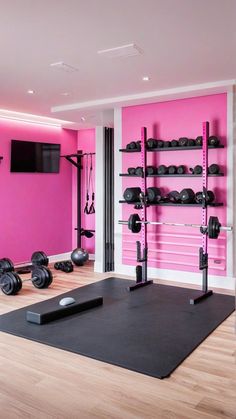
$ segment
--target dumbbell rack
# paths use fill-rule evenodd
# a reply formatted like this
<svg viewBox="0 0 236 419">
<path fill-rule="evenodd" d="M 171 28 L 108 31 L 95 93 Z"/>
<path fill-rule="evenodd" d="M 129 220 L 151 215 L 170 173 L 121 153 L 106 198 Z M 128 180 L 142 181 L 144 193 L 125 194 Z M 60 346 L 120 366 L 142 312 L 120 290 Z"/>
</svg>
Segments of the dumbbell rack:
<svg viewBox="0 0 236 419">
<path fill-rule="evenodd" d="M 198 206 L 202 208 L 202 225 L 207 225 L 207 207 L 209 206 L 214 207 L 223 206 L 223 203 L 215 203 L 207 204 L 206 199 L 208 176 L 224 176 L 223 173 L 212 175 L 208 175 L 208 148 L 224 148 L 223 144 L 217 147 L 212 146 L 208 146 L 209 130 L 209 122 L 203 122 L 203 142 L 202 146 L 173 147 L 169 148 L 162 148 L 147 150 L 146 147 L 147 132 L 145 127 L 141 128 L 141 164 L 143 171 L 141 190 L 145 191 L 141 200 L 142 205 L 141 212 L 141 221 L 147 221 L 147 202 L 145 194 L 146 192 L 146 177 L 202 177 L 203 196 L 203 200 L 202 204 L 187 204 L 165 203 L 149 203 L 148 205 L 181 206 Z M 203 171 L 201 175 L 186 174 L 180 175 L 176 174 L 172 175 L 154 175 L 146 176 L 146 163 L 147 151 L 197 150 L 196 149 L 202 150 L 202 163 Z M 190 304 L 195 304 L 208 297 L 214 293 L 210 290 L 208 290 L 208 232 L 202 230 L 202 246 L 199 250 L 199 269 L 202 270 L 202 289 L 195 298 L 190 299 Z M 147 224 L 142 224 L 141 233 L 141 243 L 137 240 L 137 261 L 142 263 L 142 272 L 141 281 L 137 265 L 136 270 L 136 284 L 130 287 L 130 291 L 152 283 L 153 281 L 147 279 L 147 264 L 148 258 L 147 235 Z M 128 153 L 137 152 L 137 150 L 120 149 L 119 151 Z M 141 177 L 137 175 L 121 174 L 119 176 L 136 177 Z M 120 200 L 119 203 L 128 203 L 124 200 Z M 132 202 L 128 204 L 136 205 L 136 202 Z"/>
</svg>

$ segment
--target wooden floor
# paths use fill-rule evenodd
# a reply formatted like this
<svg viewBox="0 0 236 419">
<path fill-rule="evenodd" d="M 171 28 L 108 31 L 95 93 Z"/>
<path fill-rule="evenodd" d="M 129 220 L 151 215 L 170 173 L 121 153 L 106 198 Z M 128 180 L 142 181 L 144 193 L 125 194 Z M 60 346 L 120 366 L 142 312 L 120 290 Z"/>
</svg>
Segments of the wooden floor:
<svg viewBox="0 0 236 419">
<path fill-rule="evenodd" d="M 184 361 L 169 378 L 162 380 L 157 379 L 71 353 L 3 333 L 0 333 L 0 419 L 23 418 L 55 418 L 60 419 L 81 418 L 184 418 L 188 419 L 201 418 L 236 418 L 236 361 L 235 314 L 233 314 Z M 112 275 L 94 274 L 91 263 L 69 274 L 55 272 L 54 281 L 51 288 L 38 291 L 27 282 L 19 296 L 6 296 L 0 293 L 0 314 L 52 297 L 77 287 L 91 283 Z"/>
</svg>

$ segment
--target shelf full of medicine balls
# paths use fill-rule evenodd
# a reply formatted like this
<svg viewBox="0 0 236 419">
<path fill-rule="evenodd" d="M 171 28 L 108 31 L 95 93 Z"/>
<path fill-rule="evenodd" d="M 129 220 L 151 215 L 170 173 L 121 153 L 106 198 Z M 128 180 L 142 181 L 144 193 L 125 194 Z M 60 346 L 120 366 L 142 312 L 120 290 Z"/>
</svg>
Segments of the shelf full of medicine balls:
<svg viewBox="0 0 236 419">
<path fill-rule="evenodd" d="M 178 203 L 164 202 L 157 202 L 155 203 L 148 203 L 148 206 L 175 206 L 186 207 L 202 207 L 202 204 L 195 203 L 189 204 Z M 131 205 L 139 205 L 140 203 L 140 201 L 134 202 L 128 202 L 124 200 L 119 200 L 119 203 L 125 203 Z M 220 207 L 224 205 L 223 203 L 209 203 L 211 204 L 207 204 L 207 206 L 212 207 Z"/>
</svg>

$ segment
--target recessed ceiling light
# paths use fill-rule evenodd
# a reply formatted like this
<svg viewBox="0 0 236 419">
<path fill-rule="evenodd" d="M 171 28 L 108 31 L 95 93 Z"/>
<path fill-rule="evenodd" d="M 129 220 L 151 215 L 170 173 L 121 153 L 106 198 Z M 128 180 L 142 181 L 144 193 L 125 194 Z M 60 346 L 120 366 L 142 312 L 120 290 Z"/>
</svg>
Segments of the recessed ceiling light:
<svg viewBox="0 0 236 419">
<path fill-rule="evenodd" d="M 36 92 L 34 90 L 30 89 L 26 92 L 29 94 L 34 94 Z"/>
<path fill-rule="evenodd" d="M 149 81 L 150 80 L 149 76 L 143 76 L 142 79 L 144 81 Z"/>
<path fill-rule="evenodd" d="M 70 94 L 68 92 L 64 92 L 60 94 L 63 96 L 68 96 Z"/>
<path fill-rule="evenodd" d="M 85 122 L 86 118 L 82 116 L 81 119 L 82 122 Z"/>
</svg>

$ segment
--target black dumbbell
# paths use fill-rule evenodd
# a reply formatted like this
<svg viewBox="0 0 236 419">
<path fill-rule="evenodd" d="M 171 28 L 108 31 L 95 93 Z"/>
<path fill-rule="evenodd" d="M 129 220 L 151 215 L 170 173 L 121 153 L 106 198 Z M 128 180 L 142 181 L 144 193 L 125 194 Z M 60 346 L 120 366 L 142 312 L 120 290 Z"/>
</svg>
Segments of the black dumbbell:
<svg viewBox="0 0 236 419">
<path fill-rule="evenodd" d="M 171 139 L 171 147 L 178 147 L 179 144 L 177 140 L 173 139 L 172 141 Z"/>
<path fill-rule="evenodd" d="M 142 177 L 143 175 L 143 168 L 141 167 L 137 167 L 135 170 L 136 177 L 137 176 Z"/>
<path fill-rule="evenodd" d="M 177 171 L 177 167 L 174 165 L 170 165 L 168 168 L 168 174 L 173 175 L 174 173 L 175 175 Z"/>
<path fill-rule="evenodd" d="M 194 191 L 190 188 L 185 188 L 187 189 L 183 189 L 180 193 L 180 201 L 185 204 L 187 204 L 194 203 L 195 199 L 195 195 Z"/>
<path fill-rule="evenodd" d="M 139 187 L 129 187 L 131 188 L 126 188 L 126 190 L 124 192 L 123 196 L 126 202 L 132 202 L 139 201 L 139 196 L 141 192 L 141 188 Z"/>
<path fill-rule="evenodd" d="M 188 169 L 193 173 L 191 174 L 198 175 L 202 174 L 203 169 L 201 165 L 197 165 L 193 168 Z"/>
<path fill-rule="evenodd" d="M 208 168 L 208 173 L 211 174 L 219 174 L 220 172 L 220 168 L 218 164 L 211 164 Z"/>
<path fill-rule="evenodd" d="M 168 170 L 167 166 L 164 165 L 160 165 L 157 169 L 157 173 L 158 175 L 162 175 L 167 174 Z"/>
<path fill-rule="evenodd" d="M 206 202 L 209 204 L 213 202 L 214 202 L 215 198 L 214 192 L 210 190 L 207 191 Z M 202 204 L 203 198 L 203 193 L 200 191 L 196 193 L 195 197 L 196 203 Z"/>
<path fill-rule="evenodd" d="M 195 141 L 196 142 L 196 146 L 202 146 L 203 141 L 203 137 L 202 136 L 198 136 Z"/>
<path fill-rule="evenodd" d="M 133 167 L 131 167 L 127 169 L 129 175 L 135 175 L 135 168 Z"/>
<path fill-rule="evenodd" d="M 219 138 L 215 136 L 209 136 L 208 141 L 208 145 L 211 146 L 215 147 L 219 146 L 220 142 Z"/>
<path fill-rule="evenodd" d="M 7 295 L 15 295 L 20 291 L 22 287 L 22 283 L 27 281 L 31 281 L 35 288 L 40 288 L 40 289 L 49 287 L 53 280 L 53 277 L 51 272 L 47 267 L 43 266 L 37 266 L 33 269 L 31 278 L 29 279 L 22 280 L 20 276 L 19 276 L 17 272 L 7 272 L 3 273 L 0 279 L 0 287 L 3 293 Z"/>
<path fill-rule="evenodd" d="M 184 147 L 188 145 L 188 138 L 186 137 L 180 137 L 179 140 L 179 145 L 180 147 Z"/>
<path fill-rule="evenodd" d="M 33 253 L 31 257 L 31 261 L 32 265 L 26 267 L 32 269 L 35 266 L 48 266 L 49 260 L 46 254 L 42 251 L 37 251 Z M 14 271 L 15 268 L 13 263 L 10 258 L 2 258 L 4 259 L 0 259 L 0 275 L 5 273 Z M 16 268 L 21 269 L 20 265 L 19 267 L 16 267 Z"/>
<path fill-rule="evenodd" d="M 153 203 L 154 202 L 160 202 L 162 198 L 161 194 L 161 190 L 159 188 L 155 187 L 151 187 L 147 188 L 147 193 L 148 201 Z"/>
<path fill-rule="evenodd" d="M 149 138 L 147 141 L 147 146 L 149 149 L 153 149 L 157 148 L 157 140 L 153 138 Z"/>
<path fill-rule="evenodd" d="M 180 202 L 180 193 L 178 191 L 174 190 L 174 191 L 169 192 L 167 196 L 168 201 L 171 202 L 176 203 Z"/>
<path fill-rule="evenodd" d="M 177 174 L 181 175 L 186 173 L 186 167 L 183 165 L 181 165 L 177 167 Z"/>
<path fill-rule="evenodd" d="M 155 166 L 147 166 L 146 169 L 146 175 L 149 176 L 156 174 L 157 170 Z"/>
<path fill-rule="evenodd" d="M 57 270 L 60 270 L 66 273 L 69 273 L 73 271 L 74 270 L 72 262 L 69 260 L 64 260 L 66 261 L 57 262 L 54 264 L 54 268 Z"/>
</svg>

